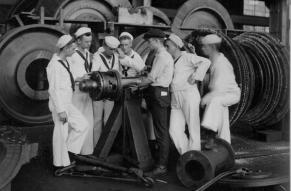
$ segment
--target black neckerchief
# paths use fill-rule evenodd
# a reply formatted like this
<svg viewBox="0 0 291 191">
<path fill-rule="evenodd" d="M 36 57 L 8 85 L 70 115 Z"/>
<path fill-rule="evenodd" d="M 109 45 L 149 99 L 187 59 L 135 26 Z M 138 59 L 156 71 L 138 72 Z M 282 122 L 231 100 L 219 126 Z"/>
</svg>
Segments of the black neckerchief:
<svg viewBox="0 0 291 191">
<path fill-rule="evenodd" d="M 112 57 L 113 56 L 112 60 L 111 69 L 109 66 L 105 57 L 101 52 L 100 55 L 100 56 L 104 64 L 107 68 L 108 70 L 112 70 L 113 69 L 115 62 L 114 64 L 115 61 L 115 57 L 113 53 Z"/>
<path fill-rule="evenodd" d="M 128 73 L 129 67 L 121 65 L 122 67 L 122 73 L 126 78 L 128 75 Z M 134 58 L 134 54 L 130 57 L 133 59 Z"/>
<path fill-rule="evenodd" d="M 148 55 L 145 62 L 145 66 L 147 67 L 146 71 L 149 72 L 151 71 L 153 64 L 157 54 L 157 51 L 155 50 L 151 50 Z"/>
<path fill-rule="evenodd" d="M 179 59 L 180 59 L 182 55 L 180 55 L 174 62 L 174 66 L 176 64 Z"/>
<path fill-rule="evenodd" d="M 74 92 L 75 90 L 75 82 L 72 74 L 70 70 L 70 66 L 67 60 L 66 59 L 67 67 L 64 61 L 62 60 L 58 60 L 68 72 L 70 77 L 71 83 L 71 87 Z"/>
<path fill-rule="evenodd" d="M 88 63 L 88 54 L 86 51 L 86 59 L 84 56 L 79 50 L 76 50 L 76 51 L 85 62 L 84 63 L 85 70 L 87 73 L 91 72 L 92 66 L 92 62 Z"/>
</svg>

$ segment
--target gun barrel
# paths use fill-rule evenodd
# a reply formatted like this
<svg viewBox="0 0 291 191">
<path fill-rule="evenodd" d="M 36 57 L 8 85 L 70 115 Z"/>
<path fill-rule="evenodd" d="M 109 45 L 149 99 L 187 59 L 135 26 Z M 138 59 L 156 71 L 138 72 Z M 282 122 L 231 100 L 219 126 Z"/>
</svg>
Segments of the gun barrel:
<svg viewBox="0 0 291 191">
<path fill-rule="evenodd" d="M 98 72 L 92 72 L 90 75 L 90 79 L 86 79 L 82 81 L 79 83 L 79 87 L 80 91 L 87 92 L 89 93 L 92 99 L 96 101 L 99 100 L 107 99 L 112 100 L 116 100 L 120 97 L 122 93 L 122 89 L 137 86 L 142 83 L 141 77 L 134 77 L 122 78 L 119 73 L 120 72 L 116 71 L 112 70 L 113 71 L 102 72 L 96 71 Z"/>
<path fill-rule="evenodd" d="M 86 92 L 90 92 L 91 89 L 96 89 L 98 86 L 97 82 L 93 80 L 89 79 L 85 79 L 87 80 L 84 80 L 80 82 L 79 83 L 79 87 L 80 91 Z"/>
<path fill-rule="evenodd" d="M 137 85 L 141 84 L 141 78 L 139 77 L 136 77 L 132 78 L 122 78 L 121 81 L 121 86 L 124 88 L 135 85 Z"/>
</svg>

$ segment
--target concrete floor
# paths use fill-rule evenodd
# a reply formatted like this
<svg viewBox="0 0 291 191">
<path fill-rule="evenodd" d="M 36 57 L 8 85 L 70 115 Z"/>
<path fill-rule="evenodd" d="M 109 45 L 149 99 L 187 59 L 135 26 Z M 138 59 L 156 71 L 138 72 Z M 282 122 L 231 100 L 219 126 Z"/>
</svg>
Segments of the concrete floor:
<svg viewBox="0 0 291 191">
<path fill-rule="evenodd" d="M 179 181 L 176 176 L 175 169 L 176 162 L 178 158 L 176 151 L 172 148 L 170 158 L 168 175 L 159 179 L 168 182 L 166 183 L 156 182 L 153 188 L 147 188 L 142 185 L 143 184 L 122 182 L 97 178 L 67 177 L 69 176 L 55 177 L 53 176 L 50 140 L 51 129 L 46 129 L 47 133 L 42 133 L 41 136 L 30 135 L 34 138 L 33 142 L 37 141 L 40 145 L 39 156 L 31 160 L 31 162 L 23 166 L 17 176 L 12 182 L 12 191 L 82 191 L 94 191 L 98 190 L 105 191 L 137 191 L 141 190 L 164 191 L 181 191 L 188 190 Z M 286 177 L 289 179 L 289 143 L 286 141 L 282 141 L 274 143 L 268 143 L 257 141 L 250 137 L 242 137 L 235 135 L 232 138 L 232 145 L 237 156 L 241 157 L 236 159 L 236 167 L 246 167 L 254 169 L 259 169 L 265 171 L 271 171 L 273 176 Z M 267 156 L 262 156 L 250 157 L 249 154 L 254 153 L 263 153 L 266 152 Z M 215 185 L 211 190 L 220 190 Z M 240 190 L 235 188 L 226 190 Z M 275 153 L 270 156 L 270 151 Z M 41 135 L 36 130 L 36 134 Z"/>
<path fill-rule="evenodd" d="M 23 166 L 18 174 L 12 183 L 12 191 L 62 191 L 66 190 L 75 191 L 80 191 L 84 190 L 89 191 L 94 191 L 98 190 L 105 191 L 134 191 L 145 190 L 166 191 L 164 190 L 173 191 L 182 191 L 187 190 L 178 180 L 175 174 L 175 171 L 172 167 L 170 173 L 166 176 L 159 178 L 168 183 L 164 183 L 156 182 L 153 188 L 147 188 L 140 183 L 132 183 L 109 180 L 96 178 L 71 177 L 67 176 L 57 177 L 53 176 L 53 170 L 51 164 L 51 158 L 49 150 L 42 150 L 42 155 L 34 159 L 29 163 Z"/>
</svg>

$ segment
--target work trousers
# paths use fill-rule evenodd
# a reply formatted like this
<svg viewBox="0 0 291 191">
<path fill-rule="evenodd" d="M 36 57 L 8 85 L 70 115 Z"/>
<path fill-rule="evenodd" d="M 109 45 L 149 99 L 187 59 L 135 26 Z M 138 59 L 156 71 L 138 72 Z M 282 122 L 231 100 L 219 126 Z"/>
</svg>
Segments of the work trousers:
<svg viewBox="0 0 291 191">
<path fill-rule="evenodd" d="M 181 155 L 190 150 L 201 150 L 200 135 L 200 119 L 199 115 L 200 101 L 200 95 L 198 90 L 196 86 L 194 88 L 178 91 L 172 92 L 171 101 L 170 129 L 169 130 L 170 136 L 174 143 L 178 151 Z M 185 133 L 185 122 L 188 125 L 189 139 Z"/>
<path fill-rule="evenodd" d="M 170 100 L 170 96 L 168 88 L 152 86 L 151 86 L 147 89 L 146 94 L 146 101 L 148 108 L 151 113 L 153 118 L 154 130 L 158 146 L 159 146 L 159 155 L 158 159 L 157 164 L 160 165 L 166 166 L 168 162 L 169 148 L 169 140 L 170 142 L 169 133 L 169 112 Z"/>
<path fill-rule="evenodd" d="M 206 106 L 205 109 L 202 122 L 201 125 L 205 128 L 213 131 L 218 133 L 218 137 L 225 140 L 231 144 L 231 140 L 229 124 L 229 111 L 228 107 L 235 104 L 239 102 L 240 98 L 240 90 L 238 89 L 237 91 L 221 92 L 219 92 L 213 91 L 205 95 L 202 100 L 201 104 Z"/>
<path fill-rule="evenodd" d="M 75 108 L 72 104 L 71 104 L 66 107 L 66 111 L 68 118 L 68 122 L 64 124 L 59 119 L 57 112 L 54 110 L 52 110 L 52 115 L 54 123 L 53 140 L 53 162 L 54 166 L 66 166 L 70 165 L 70 161 L 69 157 L 68 152 L 69 151 L 76 154 L 80 154 L 82 148 L 88 133 L 88 125 L 87 121 L 81 112 Z"/>
<path fill-rule="evenodd" d="M 107 100 L 103 100 L 99 101 L 93 102 L 94 122 L 94 139 L 93 137 L 94 144 L 94 148 L 98 142 L 99 139 L 102 132 L 103 125 L 105 126 L 106 123 L 111 113 L 114 106 L 114 102 L 112 101 Z"/>
<path fill-rule="evenodd" d="M 93 138 L 93 125 L 94 121 L 93 116 L 93 104 L 89 94 L 81 92 L 78 87 L 76 87 L 72 98 L 72 102 L 75 107 L 81 112 L 86 119 L 88 123 L 88 131 L 87 136 L 85 140 L 84 144 L 81 150 L 81 154 L 84 155 L 88 155 L 92 154 L 94 149 Z"/>
<path fill-rule="evenodd" d="M 155 134 L 154 132 L 154 128 L 152 115 L 150 111 L 149 111 L 147 106 L 146 103 L 145 99 L 142 99 L 142 112 L 143 110 L 142 115 L 144 124 L 146 129 L 147 137 L 148 140 L 156 140 Z"/>
</svg>

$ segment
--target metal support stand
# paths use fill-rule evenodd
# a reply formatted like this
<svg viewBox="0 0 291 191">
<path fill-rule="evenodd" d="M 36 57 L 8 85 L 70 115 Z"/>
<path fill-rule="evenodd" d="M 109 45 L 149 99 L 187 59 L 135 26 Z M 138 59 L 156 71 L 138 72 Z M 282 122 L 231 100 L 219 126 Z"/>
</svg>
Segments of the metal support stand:
<svg viewBox="0 0 291 191">
<path fill-rule="evenodd" d="M 153 160 L 149 148 L 145 128 L 142 120 L 141 107 L 141 96 L 133 94 L 131 88 L 127 88 L 123 90 L 123 95 L 120 100 L 115 102 L 115 105 L 112 112 L 96 146 L 93 154 L 103 160 L 107 158 L 110 151 L 116 138 L 117 134 L 121 127 L 121 125 L 124 130 L 124 136 L 128 136 L 132 138 L 132 151 L 134 154 L 138 164 L 136 165 L 140 168 L 144 170 L 149 170 L 153 165 Z M 124 143 L 126 142 L 124 138 Z"/>
</svg>

